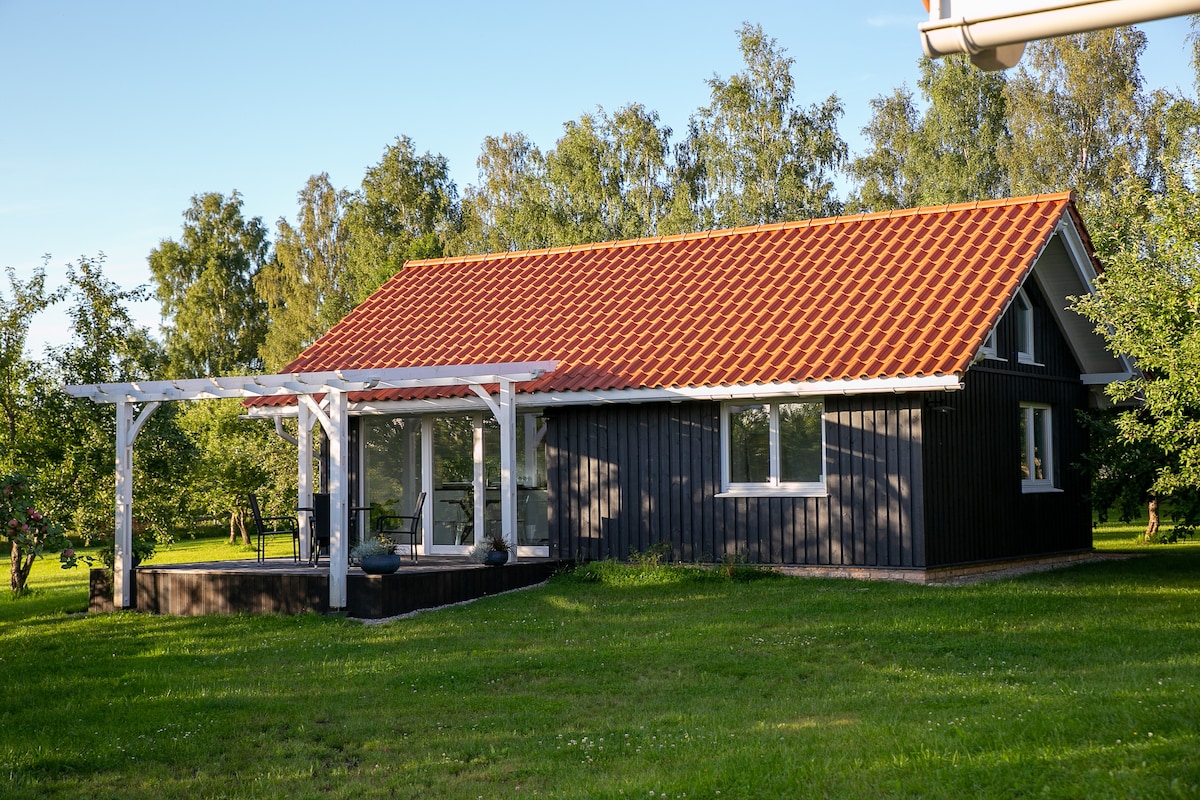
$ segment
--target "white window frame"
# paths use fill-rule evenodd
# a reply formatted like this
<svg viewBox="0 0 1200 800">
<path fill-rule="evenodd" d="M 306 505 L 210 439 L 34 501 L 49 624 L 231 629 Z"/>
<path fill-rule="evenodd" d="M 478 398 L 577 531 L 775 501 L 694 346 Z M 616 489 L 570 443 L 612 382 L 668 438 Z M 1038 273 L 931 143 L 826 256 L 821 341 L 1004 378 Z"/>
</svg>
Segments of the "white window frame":
<svg viewBox="0 0 1200 800">
<path fill-rule="evenodd" d="M 1034 317 L 1034 308 L 1027 295 L 1023 289 L 1018 289 L 1014 302 L 1014 311 L 1015 339 L 1018 363 L 1037 365 Z M 1027 344 L 1028 350 L 1021 349 L 1022 338 Z"/>
<path fill-rule="evenodd" d="M 1022 445 L 1022 470 L 1027 472 L 1030 476 L 1034 475 L 1033 463 L 1025 464 L 1023 459 L 1030 458 L 1037 451 L 1036 430 L 1033 419 L 1038 412 L 1042 413 L 1044 422 L 1042 434 L 1041 451 L 1044 455 L 1043 474 L 1047 477 L 1041 478 L 1021 478 L 1021 488 L 1024 493 L 1050 492 L 1059 491 L 1055 482 L 1055 464 L 1053 411 L 1050 405 L 1041 403 L 1021 402 L 1020 411 L 1024 424 L 1024 441 Z"/>
<path fill-rule="evenodd" d="M 827 496 L 827 440 L 824 398 L 786 396 L 777 398 L 722 402 L 720 417 L 722 488 L 717 497 L 760 496 L 771 496 L 818 497 Z M 781 471 L 781 454 L 779 420 L 778 412 L 779 406 L 794 403 L 819 403 L 821 407 L 821 475 L 817 482 L 784 482 L 779 479 Z M 734 483 L 731 479 L 731 435 L 730 410 L 756 404 L 767 406 L 769 410 L 769 473 L 767 482 L 752 482 Z"/>
<path fill-rule="evenodd" d="M 985 338 L 981 350 L 981 357 L 993 360 L 1007 360 L 1000 357 L 997 352 L 997 337 L 998 325 L 992 328 Z"/>
</svg>

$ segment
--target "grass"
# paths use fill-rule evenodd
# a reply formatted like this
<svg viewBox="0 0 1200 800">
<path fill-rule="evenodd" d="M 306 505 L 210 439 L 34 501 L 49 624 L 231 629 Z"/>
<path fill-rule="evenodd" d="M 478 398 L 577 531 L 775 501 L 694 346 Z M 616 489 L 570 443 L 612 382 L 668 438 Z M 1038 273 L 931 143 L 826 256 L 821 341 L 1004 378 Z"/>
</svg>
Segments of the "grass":
<svg viewBox="0 0 1200 800">
<path fill-rule="evenodd" d="M 1004 580 L 952 587 L 772 577 L 748 581 L 646 564 L 627 570 L 607 565 L 533 589 L 375 626 L 323 616 L 170 618 L 136 614 L 83 615 L 82 577 L 44 569 L 30 598 L 0 601 L 0 674 L 6 677 L 0 716 L 0 795 L 6 798 L 317 797 L 561 798 L 962 797 L 1200 798 L 1200 544 L 1138 547 L 1135 528 L 1106 527 L 1096 540 L 1099 550 L 1141 555 Z"/>
</svg>

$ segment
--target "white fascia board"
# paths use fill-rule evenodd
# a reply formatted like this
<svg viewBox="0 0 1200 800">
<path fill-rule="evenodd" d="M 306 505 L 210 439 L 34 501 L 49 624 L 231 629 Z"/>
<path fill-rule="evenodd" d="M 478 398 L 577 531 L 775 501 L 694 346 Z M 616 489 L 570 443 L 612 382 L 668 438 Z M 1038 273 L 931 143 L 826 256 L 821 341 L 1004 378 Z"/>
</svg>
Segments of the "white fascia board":
<svg viewBox="0 0 1200 800">
<path fill-rule="evenodd" d="M 749 385 L 684 387 L 661 389 L 642 389 L 548 393 L 539 395 L 544 406 L 608 403 L 673 402 L 688 400 L 713 400 L 717 401 L 796 396 L 818 396 L 864 394 L 884 394 L 933 391 L 955 391 L 963 388 L 958 375 L 938 375 L 917 377 L 794 382 Z"/>
<path fill-rule="evenodd" d="M 1056 231 L 1064 245 L 1073 264 L 1082 285 L 1081 294 L 1095 294 L 1097 277 L 1094 260 L 1084 243 L 1082 236 L 1071 214 L 1064 213 L 1058 224 Z M 1135 372 L 1132 362 L 1126 355 L 1120 353 L 1116 357 L 1123 369 L 1124 373 L 1104 373 L 1104 375 L 1126 375 L 1103 381 L 1106 383 L 1129 379 Z M 1068 343 L 1074 351 L 1074 343 L 1068 338 Z M 1056 315 L 1061 313 L 1055 308 Z"/>
<path fill-rule="evenodd" d="M 1081 235 L 1070 213 L 1063 213 L 1056 228 L 1055 233 L 1059 235 L 1070 255 L 1081 281 L 1087 292 L 1093 293 L 1097 276 L 1092 257 L 1085 246 Z"/>
<path fill-rule="evenodd" d="M 961 378 L 955 374 L 917 377 L 794 382 L 750 385 L 580 391 L 515 393 L 515 404 L 521 408 L 542 408 L 564 406 L 677 402 L 697 400 L 720 401 L 781 397 L 903 393 L 916 392 L 956 391 L 962 389 Z M 473 397 L 351 403 L 351 413 L 358 415 L 410 413 L 444 413 L 484 409 L 484 401 Z M 247 414 L 252 417 L 292 416 L 296 414 L 295 406 L 252 408 Z"/>
</svg>

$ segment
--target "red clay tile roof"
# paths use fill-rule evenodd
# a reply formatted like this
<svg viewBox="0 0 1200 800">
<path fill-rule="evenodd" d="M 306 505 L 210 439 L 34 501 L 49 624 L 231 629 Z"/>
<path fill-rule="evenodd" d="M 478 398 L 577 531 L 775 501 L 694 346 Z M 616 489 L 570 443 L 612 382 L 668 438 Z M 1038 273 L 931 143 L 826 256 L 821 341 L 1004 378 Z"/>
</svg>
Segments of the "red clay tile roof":
<svg viewBox="0 0 1200 800">
<path fill-rule="evenodd" d="M 563 248 L 412 262 L 291 363 L 282 372 L 556 360 L 559 368 L 521 390 L 554 391 L 707 386 L 963 374 L 1065 213 L 1075 214 L 1070 193 L 1064 193 Z M 431 395 L 432 390 L 371 392 L 372 400 Z"/>
</svg>

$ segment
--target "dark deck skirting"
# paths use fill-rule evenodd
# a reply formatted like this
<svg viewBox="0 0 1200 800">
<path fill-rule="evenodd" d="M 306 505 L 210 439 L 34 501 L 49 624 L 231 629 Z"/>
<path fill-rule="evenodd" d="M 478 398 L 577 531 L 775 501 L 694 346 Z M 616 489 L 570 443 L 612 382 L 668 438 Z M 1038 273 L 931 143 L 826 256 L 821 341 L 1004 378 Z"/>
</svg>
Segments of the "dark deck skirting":
<svg viewBox="0 0 1200 800">
<path fill-rule="evenodd" d="M 261 564 L 246 561 L 150 566 L 135 569 L 134 607 L 145 612 L 183 616 L 246 613 L 330 613 L 328 568 L 311 568 L 285 559 Z M 541 583 L 565 567 L 563 562 L 553 559 L 528 559 L 496 569 L 458 559 L 428 557 L 415 565 L 406 563 L 393 575 L 367 575 L 353 567 L 347 576 L 347 616 L 365 619 L 378 619 L 480 598 Z M 112 584 L 105 570 L 93 569 L 90 576 L 89 612 L 113 611 Z"/>
</svg>

